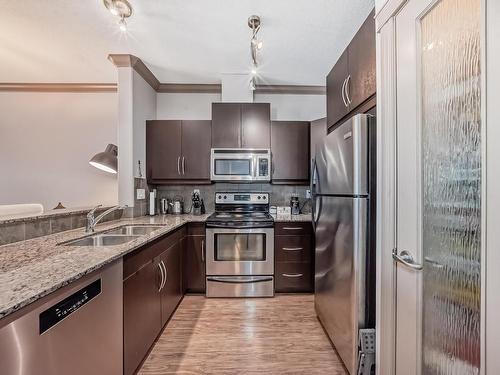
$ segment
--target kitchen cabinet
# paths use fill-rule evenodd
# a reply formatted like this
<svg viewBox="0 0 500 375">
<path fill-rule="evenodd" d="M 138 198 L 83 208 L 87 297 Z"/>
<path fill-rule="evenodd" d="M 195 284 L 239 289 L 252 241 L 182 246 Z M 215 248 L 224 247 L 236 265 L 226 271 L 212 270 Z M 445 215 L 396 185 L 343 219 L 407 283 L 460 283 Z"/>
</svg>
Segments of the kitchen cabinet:
<svg viewBox="0 0 500 375">
<path fill-rule="evenodd" d="M 314 249 L 312 235 L 312 223 L 304 222 L 299 223 L 293 222 L 288 223 L 275 223 L 275 289 L 276 293 L 311 292 L 314 290 L 313 274 L 314 256 Z"/>
<path fill-rule="evenodd" d="M 271 126 L 272 176 L 272 183 L 282 183 L 309 184 L 310 166 L 310 123 L 303 121 L 272 121 Z"/>
<path fill-rule="evenodd" d="M 376 92 L 376 46 L 374 12 L 372 11 L 332 69 L 328 75 L 326 80 L 327 90 L 327 119 L 329 128 L 350 116 L 351 112 L 373 96 Z"/>
<path fill-rule="evenodd" d="M 348 48 L 342 54 L 328 75 L 326 84 L 327 88 L 327 113 L 328 125 L 333 125 L 349 113 L 349 105 L 345 96 L 345 84 L 349 74 L 348 57 Z"/>
<path fill-rule="evenodd" d="M 133 374 L 146 356 L 150 348 L 182 298 L 183 293 L 181 285 L 182 273 L 181 255 L 182 251 L 182 240 L 187 232 L 182 228 L 124 256 L 123 267 L 123 315 L 124 375 Z"/>
<path fill-rule="evenodd" d="M 192 293 L 205 293 L 206 288 L 205 251 L 205 227 L 204 223 L 189 223 L 188 228 L 183 256 L 183 275 L 184 291 Z"/>
<path fill-rule="evenodd" d="M 271 147 L 271 135 L 270 112 L 270 103 L 246 103 L 241 105 L 241 118 L 242 148 L 265 148 L 267 149 Z"/>
<path fill-rule="evenodd" d="M 241 148 L 241 107 L 239 103 L 212 103 L 212 132 L 211 136 L 213 148 Z"/>
<path fill-rule="evenodd" d="M 181 264 L 182 241 L 177 242 L 161 254 L 158 258 L 158 262 L 163 262 L 164 270 L 163 286 L 160 291 L 161 309 L 161 326 L 165 325 L 181 300 L 183 295 L 182 284 L 182 262 Z"/>
<path fill-rule="evenodd" d="M 270 107 L 270 103 L 212 103 L 212 148 L 270 148 L 271 140 Z"/>
<path fill-rule="evenodd" d="M 151 260 L 123 282 L 123 308 L 124 374 L 133 374 L 148 352 L 156 337 L 160 331 L 162 326 L 161 321 L 161 311 L 159 302 L 158 289 L 160 280 L 158 270 L 159 270 L 158 263 Z"/>
<path fill-rule="evenodd" d="M 180 183 L 210 183 L 211 121 L 201 120 L 197 121 L 191 120 L 151 120 L 146 123 L 146 162 L 148 182 L 157 184 Z"/>
</svg>

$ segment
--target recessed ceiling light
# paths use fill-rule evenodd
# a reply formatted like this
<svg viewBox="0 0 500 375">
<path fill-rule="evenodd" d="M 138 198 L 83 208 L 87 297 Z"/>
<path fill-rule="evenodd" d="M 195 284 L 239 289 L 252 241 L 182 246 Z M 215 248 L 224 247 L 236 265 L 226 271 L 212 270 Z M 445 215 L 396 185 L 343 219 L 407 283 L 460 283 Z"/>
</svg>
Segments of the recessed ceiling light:
<svg viewBox="0 0 500 375">
<path fill-rule="evenodd" d="M 125 19 L 132 15 L 133 11 L 131 4 L 126 0 L 103 0 L 104 5 L 110 12 L 114 16 L 119 17 L 118 25 L 120 30 L 123 32 L 127 32 L 127 24 Z"/>
</svg>

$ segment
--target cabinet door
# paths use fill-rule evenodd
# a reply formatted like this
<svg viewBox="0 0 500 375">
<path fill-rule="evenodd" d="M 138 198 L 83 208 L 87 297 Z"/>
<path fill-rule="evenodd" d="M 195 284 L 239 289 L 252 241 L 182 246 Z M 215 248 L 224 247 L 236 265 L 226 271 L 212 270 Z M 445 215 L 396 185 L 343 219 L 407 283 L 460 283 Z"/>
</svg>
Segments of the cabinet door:
<svg viewBox="0 0 500 375">
<path fill-rule="evenodd" d="M 362 103 L 376 92 L 376 39 L 374 13 L 373 11 L 365 21 L 349 45 L 349 73 L 351 77 L 347 87 L 351 101 L 350 108 L 353 109 Z"/>
<path fill-rule="evenodd" d="M 217 148 L 239 148 L 241 145 L 241 118 L 240 103 L 212 103 L 212 147 Z"/>
<path fill-rule="evenodd" d="M 123 284 L 123 309 L 124 331 L 124 375 L 133 374 L 147 353 L 161 329 L 161 315 L 160 296 L 158 291 L 159 285 L 159 271 L 158 264 L 151 261 L 125 280 Z"/>
<path fill-rule="evenodd" d="M 166 271 L 164 285 L 163 289 L 161 291 L 161 318 L 162 326 L 167 322 L 182 298 L 182 289 L 181 257 L 181 241 L 179 241 L 159 256 L 160 261 L 163 261 Z"/>
<path fill-rule="evenodd" d="M 246 103 L 241 105 L 242 148 L 271 148 L 271 135 L 270 112 L 270 103 Z"/>
<path fill-rule="evenodd" d="M 186 247 L 184 251 L 183 278 L 184 276 L 185 287 L 188 292 L 199 293 L 205 293 L 205 277 L 206 273 L 205 268 L 205 236 L 186 236 Z"/>
<path fill-rule="evenodd" d="M 180 168 L 181 160 L 181 121 L 167 120 L 153 120 L 146 122 L 146 158 L 147 176 L 148 180 L 160 180 L 177 179 L 181 178 Z"/>
<path fill-rule="evenodd" d="M 309 182 L 310 128 L 310 122 L 305 122 L 273 121 L 271 126 L 272 132 L 271 138 L 272 142 L 271 151 L 272 149 L 272 168 L 273 172 L 272 177 L 273 182 Z"/>
<path fill-rule="evenodd" d="M 181 162 L 182 176 L 183 179 L 203 180 L 210 180 L 210 164 L 211 142 L 211 121 L 182 121 L 182 158 Z"/>
<path fill-rule="evenodd" d="M 348 50 L 346 49 L 330 72 L 327 77 L 327 117 L 328 127 L 332 126 L 349 113 L 349 106 L 345 104 L 347 103 L 343 97 L 343 91 L 342 91 L 344 83 L 348 76 L 349 72 L 348 61 L 349 63 Z"/>
</svg>

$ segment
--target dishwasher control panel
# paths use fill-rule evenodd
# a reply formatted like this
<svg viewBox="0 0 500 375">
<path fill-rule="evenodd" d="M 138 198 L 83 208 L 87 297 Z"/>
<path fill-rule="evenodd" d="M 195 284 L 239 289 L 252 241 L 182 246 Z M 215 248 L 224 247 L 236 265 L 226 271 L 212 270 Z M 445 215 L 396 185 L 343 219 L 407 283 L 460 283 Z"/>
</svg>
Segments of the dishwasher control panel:
<svg viewBox="0 0 500 375">
<path fill-rule="evenodd" d="M 76 311 L 101 293 L 101 279 L 98 279 L 74 293 L 68 297 L 39 314 L 39 333 L 42 334 L 49 329 Z"/>
</svg>

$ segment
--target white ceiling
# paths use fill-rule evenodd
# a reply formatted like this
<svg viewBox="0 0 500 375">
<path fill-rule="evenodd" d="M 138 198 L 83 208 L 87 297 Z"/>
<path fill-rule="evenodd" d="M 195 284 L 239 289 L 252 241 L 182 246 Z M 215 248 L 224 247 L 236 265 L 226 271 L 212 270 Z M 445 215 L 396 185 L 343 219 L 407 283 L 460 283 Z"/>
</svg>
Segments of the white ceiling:
<svg viewBox="0 0 500 375">
<path fill-rule="evenodd" d="M 264 43 L 259 70 L 259 83 L 286 84 L 323 85 L 327 73 L 373 7 L 375 0 L 130 0 L 134 8 L 134 14 L 129 20 L 129 33 L 122 35 L 116 25 L 116 20 L 105 8 L 100 0 L 0 0 L 0 82 L 116 82 L 116 70 L 106 58 L 109 53 L 129 53 L 140 57 L 162 83 L 219 83 L 221 73 L 242 73 L 250 70 L 249 44 L 251 33 L 246 21 L 250 14 L 259 14 L 262 20 L 262 28 L 259 34 Z"/>
</svg>

